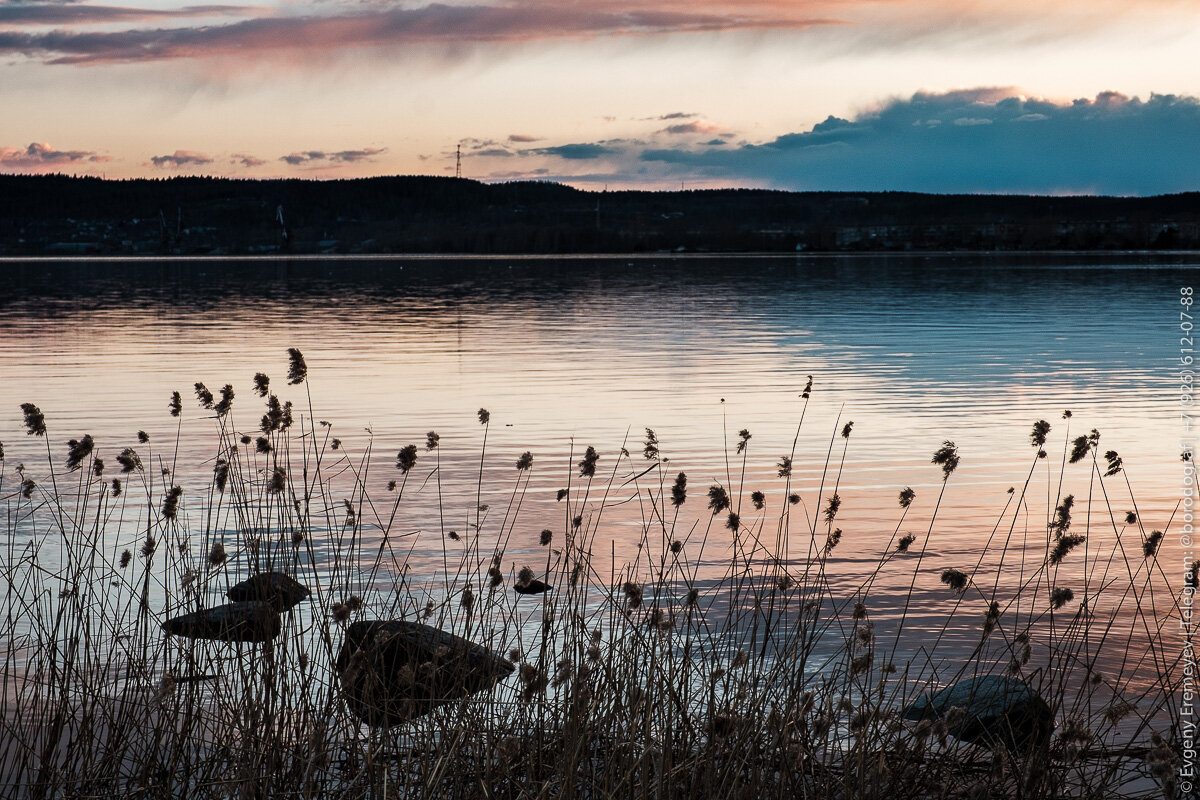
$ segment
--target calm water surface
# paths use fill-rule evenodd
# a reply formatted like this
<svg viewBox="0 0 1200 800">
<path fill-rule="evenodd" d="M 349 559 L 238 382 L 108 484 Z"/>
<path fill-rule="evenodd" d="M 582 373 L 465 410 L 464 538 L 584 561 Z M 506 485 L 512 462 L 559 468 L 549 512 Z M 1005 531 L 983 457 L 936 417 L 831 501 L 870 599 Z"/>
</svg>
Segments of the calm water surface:
<svg viewBox="0 0 1200 800">
<path fill-rule="evenodd" d="M 253 431 L 262 409 L 250 390 L 252 375 L 265 371 L 282 394 L 306 409 L 310 400 L 299 387 L 284 388 L 288 347 L 299 347 L 307 358 L 312 407 L 355 458 L 373 445 L 376 489 L 395 476 L 390 464 L 400 446 L 440 432 L 448 508 L 461 526 L 471 513 L 483 432 L 475 411 L 490 410 L 483 501 L 501 505 L 511 493 L 516 455 L 529 449 L 537 461 L 510 553 L 537 552 L 536 531 L 567 524 L 554 496 L 584 446 L 595 445 L 605 476 L 623 445 L 639 460 L 644 427 L 656 430 L 670 469 L 690 475 L 694 518 L 705 518 L 702 496 L 711 482 L 767 491 L 767 521 L 785 502 L 775 464 L 790 448 L 803 412 L 794 483 L 811 515 L 831 438 L 847 420 L 854 423 L 838 485 L 844 541 L 835 559 L 848 579 L 875 561 L 898 525 L 897 490 L 911 485 L 919 496 L 903 528 L 924 534 L 942 479 L 929 457 L 946 439 L 957 443 L 962 460 L 943 501 L 921 586 L 936 609 L 939 571 L 973 564 L 1010 498 L 1006 489 L 1022 484 L 1034 459 L 1027 437 L 1035 419 L 1051 421 L 1050 451 L 1016 531 L 1043 538 L 1066 439 L 1095 428 L 1124 459 L 1134 496 L 1119 478 L 1108 483 L 1114 513 L 1137 508 L 1147 529 L 1164 529 L 1180 497 L 1178 378 L 1180 287 L 1195 280 L 1196 257 L 1093 257 L 491 259 L 0 263 L 0 431 L 9 473 L 18 462 L 45 464 L 44 444 L 24 435 L 19 404 L 35 402 L 48 416 L 52 451 L 61 469 L 66 440 L 91 432 L 108 462 L 143 429 L 157 442 L 173 441 L 176 428 L 165 407 L 172 390 L 185 394 L 184 434 L 177 477 L 189 497 L 209 481 L 213 451 L 212 423 L 193 401 L 192 383 L 236 387 L 235 424 Z M 631 560 L 643 516 L 633 502 L 611 511 L 596 550 Z M 427 511 L 404 521 L 413 538 L 410 567 L 432 570 L 441 563 L 441 523 Z M 1097 493 L 1086 466 L 1066 469 L 1062 493 Z M 733 450 L 741 428 L 751 433 L 745 466 Z M 799 395 L 810 374 L 815 388 L 807 410 Z M 1164 559 L 1179 556 L 1178 537 L 1167 536 Z"/>
</svg>

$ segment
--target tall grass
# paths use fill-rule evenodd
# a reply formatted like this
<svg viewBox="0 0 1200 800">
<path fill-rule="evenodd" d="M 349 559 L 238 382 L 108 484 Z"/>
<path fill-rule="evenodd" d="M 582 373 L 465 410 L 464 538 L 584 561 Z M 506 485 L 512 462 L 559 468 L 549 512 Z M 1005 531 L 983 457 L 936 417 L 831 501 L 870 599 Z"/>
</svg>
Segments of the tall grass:
<svg viewBox="0 0 1200 800">
<path fill-rule="evenodd" d="M 33 405 L 24 408 L 28 434 L 46 440 L 43 468 L 3 464 L 4 708 L 0 738 L 0 789 L 5 797 L 680 797 L 1174 797 L 1183 718 L 1178 579 L 1157 561 L 1164 534 L 1144 528 L 1135 500 L 1118 455 L 1101 453 L 1098 434 L 1063 441 L 1062 458 L 1048 456 L 1047 423 L 1034 425 L 1029 478 L 1008 494 L 976 562 L 946 565 L 935 549 L 939 517 L 960 456 L 951 441 L 938 449 L 929 468 L 940 489 L 929 498 L 899 487 L 894 532 L 866 569 L 847 574 L 837 563 L 847 545 L 838 526 L 844 458 L 853 441 L 852 423 L 830 430 L 827 450 L 811 456 L 796 450 L 812 387 L 804 391 L 795 441 L 774 467 L 770 491 L 749 490 L 746 470 L 761 462 L 748 430 L 734 437 L 723 482 L 702 486 L 673 469 L 655 433 L 610 455 L 582 447 L 548 484 L 533 477 L 547 468 L 524 453 L 508 475 L 486 474 L 488 413 L 479 410 L 479 458 L 469 478 L 444 471 L 440 436 L 399 449 L 394 470 L 379 477 L 374 441 L 351 453 L 310 407 L 303 357 L 293 350 L 288 390 L 303 399 L 282 403 L 263 374 L 253 384 L 265 405 L 257 425 L 239 422 L 233 388 L 195 391 L 213 446 L 203 487 L 179 478 L 199 465 L 182 464 L 183 398 L 171 397 L 168 411 L 181 419 L 175 440 L 162 445 L 141 434 L 110 464 L 88 436 L 60 451 L 54 426 Z M 497 687 L 392 729 L 370 730 L 349 714 L 333 666 L 348 621 L 377 618 L 421 620 L 507 655 L 519 670 Z M 1056 718 L 1050 748 L 988 748 L 948 736 L 954 719 L 906 723 L 899 713 L 923 693 L 985 673 L 1018 676 L 1045 698 Z M 312 598 L 284 615 L 283 633 L 264 645 L 165 637 L 165 619 L 218 604 L 229 585 L 266 569 L 287 572 L 312 589 Z M 531 493 L 557 497 L 562 523 L 539 532 L 522 521 Z M 820 484 L 805 498 L 793 486 L 793 463 L 819 464 Z M 526 597 L 511 590 L 532 575 L 554 586 L 545 596 Z M 484 488 L 509 482 L 505 502 L 484 504 Z M 447 507 L 453 481 L 473 506 Z M 617 517 L 636 537 L 611 532 Z"/>
</svg>

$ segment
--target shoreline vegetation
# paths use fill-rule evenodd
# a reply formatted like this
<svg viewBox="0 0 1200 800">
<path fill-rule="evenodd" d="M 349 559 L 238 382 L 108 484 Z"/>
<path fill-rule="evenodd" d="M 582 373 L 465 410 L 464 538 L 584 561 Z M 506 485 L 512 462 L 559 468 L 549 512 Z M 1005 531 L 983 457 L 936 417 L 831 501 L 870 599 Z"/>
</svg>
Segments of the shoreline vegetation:
<svg viewBox="0 0 1200 800">
<path fill-rule="evenodd" d="M 897 489 L 896 526 L 873 568 L 846 584 L 829 569 L 844 540 L 838 521 L 843 458 L 853 443 L 853 423 L 839 423 L 818 453 L 797 448 L 813 386 L 798 387 L 796 439 L 779 444 L 771 486 L 746 486 L 746 464 L 763 456 L 746 429 L 731 440 L 726 480 L 706 485 L 671 468 L 668 445 L 653 432 L 613 453 L 579 446 L 566 473 L 525 452 L 506 475 L 483 475 L 491 415 L 481 408 L 473 508 L 444 508 L 443 447 L 435 431 L 419 443 L 374 442 L 351 453 L 310 405 L 304 356 L 293 348 L 284 387 L 260 372 L 247 387 L 206 388 L 164 399 L 164 413 L 178 418 L 176 441 L 153 441 L 141 431 L 126 444 L 69 439 L 31 403 L 21 406 L 28 441 L 46 450 L 42 464 L 0 462 L 4 638 L 0 792 L 5 797 L 456 798 L 929 798 L 1176 797 L 1186 721 L 1180 603 L 1197 576 L 1159 563 L 1178 520 L 1143 522 L 1120 454 L 1103 449 L 1100 432 L 1071 431 L 1070 416 L 1032 424 L 1029 477 L 1010 491 L 975 564 L 933 566 L 944 495 L 964 454 L 947 440 L 927 464 L 938 490 Z M 397 725 L 369 727 L 348 709 L 345 642 L 377 619 L 434 627 L 510 662 L 494 686 L 438 699 Z M 279 629 L 236 642 L 168 636 L 162 624 L 229 599 L 245 601 L 244 580 L 284 572 L 304 586 L 274 608 Z M 431 504 L 436 524 L 420 533 L 442 569 L 423 575 L 409 568 L 414 504 Z M 561 524 L 538 532 L 520 514 L 532 492 L 549 492 L 561 506 Z M 1035 712 L 998 722 L 961 693 L 964 686 L 986 687 L 1006 710 L 1016 698 Z M 638 546 L 617 556 L 607 524 L 634 508 L 641 519 Z M 211 459 L 201 466 L 177 463 L 181 437 L 212 437 Z M 820 486 L 803 498 L 791 475 L 799 463 L 821 465 Z M 485 508 L 480 492 L 501 480 L 511 487 L 506 501 Z M 357 671 L 353 706 L 370 718 L 368 682 Z M 435 670 L 439 655 L 404 665 L 410 675 Z M 200 485 L 181 477 L 199 466 L 211 476 Z M 397 454 L 380 475 L 375 449 Z M 922 522 L 914 534 L 902 527 L 910 512 Z M 931 595 L 940 599 L 933 616 L 920 608 Z M 889 625 L 877 609 L 898 608 Z M 532 478 L 548 471 L 556 489 Z"/>
<path fill-rule="evenodd" d="M 401 176 L 328 181 L 296 180 L 239 180 L 203 177 L 121 180 L 55 175 L 0 175 L 0 256 L 354 254 L 457 254 L 796 253 L 1171 251 L 1200 249 L 1200 192 L 1149 197 L 973 195 L 939 195 L 899 192 L 791 192 L 755 189 L 675 191 L 588 191 L 548 182 L 485 183 L 457 178 Z"/>
</svg>

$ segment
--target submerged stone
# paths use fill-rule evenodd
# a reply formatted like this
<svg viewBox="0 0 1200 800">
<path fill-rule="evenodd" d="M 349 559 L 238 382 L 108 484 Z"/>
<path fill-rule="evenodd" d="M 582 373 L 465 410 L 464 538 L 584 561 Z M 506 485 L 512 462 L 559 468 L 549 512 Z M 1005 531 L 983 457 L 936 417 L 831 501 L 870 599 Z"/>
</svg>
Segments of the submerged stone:
<svg viewBox="0 0 1200 800">
<path fill-rule="evenodd" d="M 554 588 L 538 578 L 525 583 L 518 583 L 514 585 L 514 589 L 517 593 L 525 595 L 542 594 Z"/>
<path fill-rule="evenodd" d="M 235 602 L 168 619 L 161 627 L 169 634 L 191 638 L 199 638 L 230 642 L 263 642 L 273 639 L 282 630 L 279 616 L 269 605 L 259 602 Z"/>
<path fill-rule="evenodd" d="M 1053 714 L 1046 702 L 1030 687 L 1019 679 L 990 674 L 960 681 L 932 695 L 923 696 L 903 711 L 904 719 L 915 720 L 946 718 L 950 735 L 967 742 L 992 747 L 1000 743 L 1015 752 L 1042 748 L 1048 743 L 1053 727 Z"/>
<path fill-rule="evenodd" d="M 356 717 L 372 726 L 387 727 L 403 723 L 474 693 L 488 690 L 513 672 L 515 667 L 504 658 L 479 645 L 431 626 L 413 622 L 376 620 L 356 622 L 350 625 L 336 661 L 336 666 L 348 707 Z"/>
<path fill-rule="evenodd" d="M 289 610 L 310 596 L 310 590 L 282 572 L 264 572 L 236 584 L 226 592 L 228 599 L 236 602 L 245 601 L 255 601 L 268 603 L 278 612 Z"/>
</svg>

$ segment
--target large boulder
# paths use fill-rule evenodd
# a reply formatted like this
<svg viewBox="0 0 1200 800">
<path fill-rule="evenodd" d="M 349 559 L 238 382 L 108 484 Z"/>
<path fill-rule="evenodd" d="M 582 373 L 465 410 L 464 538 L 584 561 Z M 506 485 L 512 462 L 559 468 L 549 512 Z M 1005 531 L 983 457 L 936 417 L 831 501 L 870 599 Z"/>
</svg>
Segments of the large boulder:
<svg viewBox="0 0 1200 800">
<path fill-rule="evenodd" d="M 161 627 L 169 634 L 193 638 L 199 638 L 231 642 L 263 642 L 273 639 L 281 631 L 281 621 L 275 610 L 264 602 L 235 602 L 168 619 Z"/>
<path fill-rule="evenodd" d="M 270 604 L 278 613 L 288 610 L 310 597 L 310 590 L 287 575 L 279 572 L 264 572 L 236 584 L 229 589 L 226 594 L 229 599 L 236 602 L 246 602 L 255 601 Z"/>
<path fill-rule="evenodd" d="M 1001 744 L 1014 752 L 1045 748 L 1053 728 L 1053 714 L 1046 702 L 1030 687 L 1019 679 L 996 675 L 967 678 L 930 695 L 925 695 L 904 710 L 903 718 L 914 721 L 944 718 L 947 723 L 947 733 L 966 742 L 992 747 Z"/>
<path fill-rule="evenodd" d="M 400 724 L 428 713 L 439 706 L 453 702 L 474 693 L 487 690 L 512 673 L 515 667 L 502 657 L 474 643 L 431 626 L 413 622 L 376 620 L 356 622 L 350 625 L 335 663 L 348 707 L 356 717 L 372 726 L 387 727 Z"/>
</svg>

